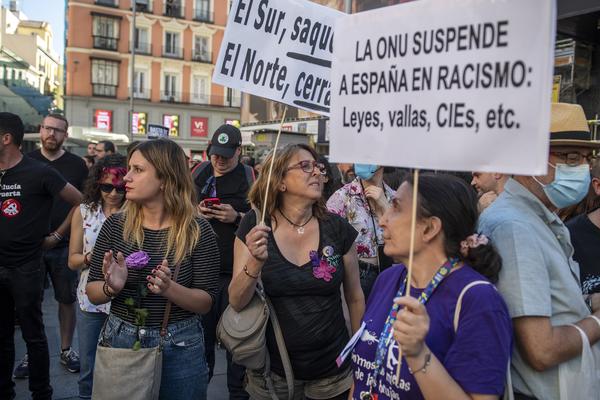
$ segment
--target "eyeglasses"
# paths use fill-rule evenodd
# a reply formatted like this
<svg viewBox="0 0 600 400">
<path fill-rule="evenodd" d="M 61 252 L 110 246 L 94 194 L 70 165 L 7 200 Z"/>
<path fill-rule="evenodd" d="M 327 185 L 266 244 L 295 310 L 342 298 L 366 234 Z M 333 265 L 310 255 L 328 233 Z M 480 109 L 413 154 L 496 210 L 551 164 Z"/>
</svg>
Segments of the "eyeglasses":
<svg viewBox="0 0 600 400">
<path fill-rule="evenodd" d="M 596 158 L 592 153 L 587 154 L 583 154 L 579 152 L 550 152 L 550 154 L 555 156 L 559 158 L 569 166 L 574 166 L 582 164 L 583 162 L 590 163 Z"/>
<path fill-rule="evenodd" d="M 292 169 L 300 169 L 306 173 L 312 173 L 316 167 L 321 175 L 326 175 L 325 165 L 316 161 L 312 160 L 304 160 L 287 168 L 288 171 Z"/>
<path fill-rule="evenodd" d="M 50 126 L 45 125 L 41 125 L 41 128 L 45 130 L 46 131 L 51 132 L 51 131 L 55 133 L 66 133 L 66 131 L 65 130 Z"/>
<path fill-rule="evenodd" d="M 120 185 L 116 186 L 111 184 L 100 184 L 99 187 L 102 192 L 107 193 L 111 193 L 114 189 L 119 194 L 124 194 L 125 192 L 125 185 Z"/>
</svg>

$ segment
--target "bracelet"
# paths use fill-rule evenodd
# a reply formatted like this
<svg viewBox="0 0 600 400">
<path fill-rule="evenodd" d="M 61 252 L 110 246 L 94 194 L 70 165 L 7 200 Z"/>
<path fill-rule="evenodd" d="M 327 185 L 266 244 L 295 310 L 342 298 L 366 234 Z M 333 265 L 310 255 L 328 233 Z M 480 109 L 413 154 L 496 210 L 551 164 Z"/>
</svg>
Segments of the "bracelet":
<svg viewBox="0 0 600 400">
<path fill-rule="evenodd" d="M 113 299 L 115 296 L 110 293 L 109 287 L 106 281 L 104 281 L 103 288 L 103 292 L 108 298 Z"/>
<path fill-rule="evenodd" d="M 426 373 L 427 369 L 430 364 L 431 360 L 431 352 L 430 352 L 426 354 L 425 358 L 425 362 L 423 366 L 419 369 L 415 371 L 413 371 L 408 365 L 409 372 L 413 375 L 414 375 L 419 372 L 421 372 Z"/>
<path fill-rule="evenodd" d="M 245 274 L 251 278 L 256 279 L 260 278 L 259 277 L 259 275 L 255 275 L 257 276 L 250 274 L 250 273 L 246 265 L 244 265 L 243 270 Z"/>
<path fill-rule="evenodd" d="M 592 295 L 589 295 L 585 300 L 586 305 L 591 313 L 593 313 L 592 302 Z"/>
<path fill-rule="evenodd" d="M 588 319 L 586 318 L 594 319 L 595 321 L 598 325 L 600 328 L 600 318 L 594 315 L 590 315 L 585 318 Z"/>
<path fill-rule="evenodd" d="M 62 235 L 61 235 L 56 231 L 49 233 L 49 236 L 52 236 L 59 241 L 62 241 L 63 237 Z"/>
</svg>

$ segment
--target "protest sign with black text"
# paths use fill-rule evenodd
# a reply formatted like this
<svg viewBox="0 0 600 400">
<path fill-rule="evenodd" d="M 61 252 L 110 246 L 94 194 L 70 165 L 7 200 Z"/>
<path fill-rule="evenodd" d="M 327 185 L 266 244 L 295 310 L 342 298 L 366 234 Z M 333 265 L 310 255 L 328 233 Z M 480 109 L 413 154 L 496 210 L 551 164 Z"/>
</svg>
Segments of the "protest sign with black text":
<svg viewBox="0 0 600 400">
<path fill-rule="evenodd" d="M 338 11 L 304 0 L 233 0 L 231 7 L 227 26 L 213 75 L 213 81 L 219 84 L 317 113 L 325 115 L 329 115 L 331 95 L 331 62 L 335 20 L 344 14 Z"/>
<path fill-rule="evenodd" d="M 348 16 L 337 20 L 332 75 L 331 143 L 330 150 L 332 161 L 446 170 L 483 171 L 525 174 L 545 174 L 547 166 L 555 20 L 555 3 L 547 0 L 471 0 L 443 1 L 422 0 Z"/>
</svg>

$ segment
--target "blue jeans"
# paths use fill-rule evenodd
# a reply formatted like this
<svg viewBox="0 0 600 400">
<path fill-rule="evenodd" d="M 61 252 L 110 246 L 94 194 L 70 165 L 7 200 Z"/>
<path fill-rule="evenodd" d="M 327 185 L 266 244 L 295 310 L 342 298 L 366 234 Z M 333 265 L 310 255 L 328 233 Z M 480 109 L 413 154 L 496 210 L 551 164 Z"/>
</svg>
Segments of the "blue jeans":
<svg viewBox="0 0 600 400">
<path fill-rule="evenodd" d="M 200 317 L 197 316 L 186 320 L 172 323 L 168 325 L 163 350 L 163 360 L 159 400 L 207 400 L 208 370 L 205 358 L 205 352 L 203 332 Z M 137 327 L 117 317 L 111 313 L 107 322 L 103 337 L 104 342 L 109 346 L 116 348 L 131 348 L 137 339 Z M 142 348 L 148 348 L 158 346 L 160 341 L 160 328 L 145 328 L 140 329 L 140 335 Z"/>
<path fill-rule="evenodd" d="M 79 339 L 80 361 L 80 372 L 78 384 L 79 386 L 79 398 L 90 399 L 92 395 L 93 379 L 93 375 L 97 345 L 102 328 L 108 316 L 107 314 L 100 312 L 86 312 L 77 307 L 78 311 L 78 318 L 77 326 Z"/>
</svg>

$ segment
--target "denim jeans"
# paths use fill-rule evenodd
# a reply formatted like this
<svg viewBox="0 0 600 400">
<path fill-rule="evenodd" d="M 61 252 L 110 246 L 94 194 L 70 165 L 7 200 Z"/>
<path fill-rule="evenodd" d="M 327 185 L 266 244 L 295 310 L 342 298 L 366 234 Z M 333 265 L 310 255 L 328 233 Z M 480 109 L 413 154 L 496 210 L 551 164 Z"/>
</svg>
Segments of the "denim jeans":
<svg viewBox="0 0 600 400">
<path fill-rule="evenodd" d="M 19 266 L 12 266 L 0 265 L 0 399 L 11 399 L 15 397 L 14 384 L 12 377 L 15 359 L 14 336 L 15 312 L 19 319 L 22 336 L 26 344 L 29 361 L 29 389 L 34 400 L 51 398 L 52 394 L 49 375 L 49 350 L 42 317 L 42 303 L 44 279 L 42 267 L 38 258 Z"/>
<path fill-rule="evenodd" d="M 207 400 L 208 370 L 205 358 L 204 341 L 202 325 L 199 317 L 194 317 L 189 319 L 169 324 L 167 328 L 168 332 L 165 338 L 163 350 L 163 360 L 159 400 Z M 111 313 L 108 319 L 102 338 L 105 344 L 114 348 L 131 348 L 137 339 L 137 327 L 117 317 Z M 160 327 L 150 328 L 140 328 L 140 336 L 142 348 L 148 348 L 158 346 L 160 342 Z"/>
<path fill-rule="evenodd" d="M 79 388 L 79 398 L 90 399 L 92 394 L 93 380 L 93 374 L 97 345 L 102 328 L 108 316 L 107 314 L 100 312 L 89 312 L 83 311 L 78 307 L 77 327 L 79 339 L 80 361 L 80 372 L 78 384 Z"/>
</svg>

